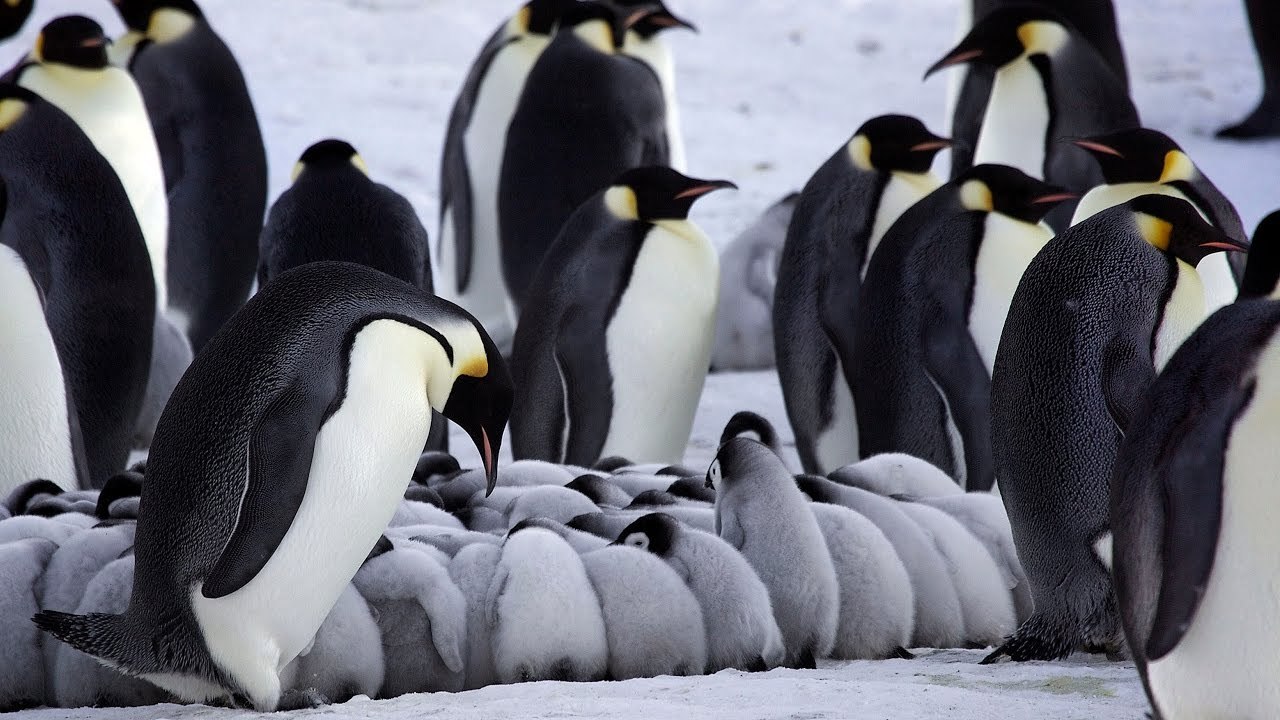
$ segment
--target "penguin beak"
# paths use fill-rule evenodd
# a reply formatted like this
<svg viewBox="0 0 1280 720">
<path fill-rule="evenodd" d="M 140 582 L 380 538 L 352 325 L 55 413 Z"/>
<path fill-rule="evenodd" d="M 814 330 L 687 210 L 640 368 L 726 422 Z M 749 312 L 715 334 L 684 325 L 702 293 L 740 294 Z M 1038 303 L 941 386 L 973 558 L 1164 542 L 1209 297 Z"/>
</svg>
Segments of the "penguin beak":
<svg viewBox="0 0 1280 720">
<path fill-rule="evenodd" d="M 1096 154 L 1105 154 L 1124 159 L 1124 155 L 1113 147 L 1094 141 L 1086 139 L 1076 139 L 1071 142 L 1081 148 Z"/>
<path fill-rule="evenodd" d="M 1223 241 L 1213 241 L 1199 244 L 1199 247 L 1208 249 L 1219 250 L 1230 252 L 1248 252 L 1249 246 L 1240 241 L 1228 237 Z"/>
<path fill-rule="evenodd" d="M 980 57 L 985 53 L 981 48 L 966 49 L 962 46 L 957 48 L 929 68 L 924 75 L 924 79 L 926 79 L 939 70 L 949 67 L 970 62 Z"/>
<path fill-rule="evenodd" d="M 1031 200 L 1031 204 L 1055 204 L 1080 197 L 1078 193 L 1064 192 L 1057 192 L 1044 195 Z"/>
<path fill-rule="evenodd" d="M 486 498 L 491 494 L 496 485 L 497 458 L 487 430 L 481 426 L 480 431 L 481 441 L 477 443 L 481 452 L 487 483 Z"/>
<path fill-rule="evenodd" d="M 718 180 L 714 181 L 696 181 L 698 184 L 681 191 L 674 196 L 674 199 L 679 200 L 699 197 L 719 189 L 739 189 L 734 183 L 723 180 Z"/>
<path fill-rule="evenodd" d="M 105 37 L 96 37 L 94 38 L 89 38 L 82 41 L 81 40 L 80 47 L 87 48 L 97 48 L 104 47 L 111 42 Z"/>
<path fill-rule="evenodd" d="M 953 144 L 952 140 L 948 138 L 935 138 L 914 145 L 909 148 L 909 152 L 926 152 L 930 153 L 951 147 Z"/>
<path fill-rule="evenodd" d="M 669 10 L 664 9 L 650 15 L 648 19 L 651 24 L 664 28 L 670 28 L 681 27 L 689 30 L 695 33 L 699 32 L 698 28 L 693 24 L 671 13 Z"/>
</svg>

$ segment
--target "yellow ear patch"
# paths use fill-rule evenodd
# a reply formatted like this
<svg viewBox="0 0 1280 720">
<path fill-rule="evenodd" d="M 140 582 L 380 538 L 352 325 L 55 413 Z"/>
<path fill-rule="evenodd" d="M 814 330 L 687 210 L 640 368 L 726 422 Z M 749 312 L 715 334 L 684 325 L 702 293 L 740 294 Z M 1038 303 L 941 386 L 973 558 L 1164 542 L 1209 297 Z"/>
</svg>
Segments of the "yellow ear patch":
<svg viewBox="0 0 1280 720">
<path fill-rule="evenodd" d="M 367 176 L 369 175 L 368 166 L 360 154 L 354 154 L 349 162 L 361 172 Z"/>
<path fill-rule="evenodd" d="M 618 219 L 634 221 L 639 219 L 638 208 L 638 201 L 634 191 L 628 186 L 612 186 L 605 192 L 604 201 L 607 209 Z"/>
<path fill-rule="evenodd" d="M 463 375 L 478 378 L 484 378 L 488 373 L 489 368 L 486 355 L 476 355 L 464 361 L 459 368 L 459 375 Z"/>
<path fill-rule="evenodd" d="M 1163 183 L 1169 183 L 1179 181 L 1189 181 L 1193 179 L 1196 173 L 1196 167 L 1190 158 L 1184 152 L 1173 150 L 1166 153 L 1163 169 L 1158 182 Z"/>
<path fill-rule="evenodd" d="M 1025 22 L 1017 30 L 1017 34 L 1026 54 L 1053 54 L 1066 44 L 1069 37 L 1068 33 L 1063 26 L 1055 22 L 1044 20 Z"/>
<path fill-rule="evenodd" d="M 960 187 L 960 197 L 962 205 L 969 211 L 994 212 L 994 203 L 990 188 L 980 180 L 969 180 Z"/>
<path fill-rule="evenodd" d="M 189 32 L 196 22 L 195 18 L 186 12 L 172 8 L 161 8 L 153 12 L 150 18 L 147 30 L 147 37 L 158 43 L 168 43 L 180 39 Z"/>
<path fill-rule="evenodd" d="M 869 172 L 874 170 L 871 160 L 871 144 L 868 138 L 864 135 L 859 134 L 853 137 L 849 142 L 847 146 L 847 150 L 850 158 L 855 167 L 865 172 Z"/>
<path fill-rule="evenodd" d="M 528 34 L 532 11 L 527 5 L 520 9 L 512 19 L 512 23 L 508 26 L 507 33 L 508 36 L 515 36 Z"/>
<path fill-rule="evenodd" d="M 12 8 L 16 8 L 20 4 L 21 0 L 6 0 L 7 5 Z"/>
<path fill-rule="evenodd" d="M 44 62 L 43 51 L 44 37 L 42 33 L 36 37 L 33 45 L 32 56 L 37 62 Z"/>
<path fill-rule="evenodd" d="M 588 44 L 600 52 L 606 54 L 612 54 L 616 52 L 611 28 L 606 21 L 597 19 L 580 24 L 573 31 Z"/>
<path fill-rule="evenodd" d="M 0 102 L 0 131 L 8 130 L 24 113 L 27 108 L 27 104 L 23 101 L 12 98 L 8 98 Z"/>
<path fill-rule="evenodd" d="M 1151 245 L 1162 251 L 1168 251 L 1173 228 L 1171 223 L 1163 219 L 1144 213 L 1134 213 L 1138 228 L 1144 239 Z"/>
<path fill-rule="evenodd" d="M 305 169 L 305 164 L 299 160 L 293 167 L 291 174 L 291 183 L 296 183 L 299 177 Z"/>
</svg>

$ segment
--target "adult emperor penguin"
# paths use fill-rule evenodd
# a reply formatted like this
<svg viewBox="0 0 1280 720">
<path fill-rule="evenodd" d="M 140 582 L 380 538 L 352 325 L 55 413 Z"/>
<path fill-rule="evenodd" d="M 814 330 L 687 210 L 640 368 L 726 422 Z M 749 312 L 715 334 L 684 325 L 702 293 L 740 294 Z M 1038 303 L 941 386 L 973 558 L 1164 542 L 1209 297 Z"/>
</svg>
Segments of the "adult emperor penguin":
<svg viewBox="0 0 1280 720">
<path fill-rule="evenodd" d="M 1053 238 L 1029 265 L 1014 296 L 1000 342 L 991 385 L 992 445 L 996 476 L 1034 599 L 1035 613 L 986 662 L 1006 655 L 1014 660 L 1057 659 L 1079 649 L 1117 649 L 1122 645 L 1110 578 L 1092 547 L 1108 527 L 1108 485 L 1119 440 L 1135 428 L 1135 409 L 1154 378 L 1180 344 L 1205 317 L 1205 295 L 1195 267 L 1210 252 L 1243 248 L 1241 243 L 1206 223 L 1190 203 L 1163 195 L 1145 195 L 1100 213 Z"/>
<path fill-rule="evenodd" d="M 136 541 L 137 571 L 130 607 L 124 614 L 79 616 L 47 611 L 35 619 L 43 629 L 102 662 L 149 681 L 190 702 L 222 697 L 266 711 L 278 707 L 281 691 L 278 673 L 303 650 L 396 511 L 426 439 L 432 408 L 464 427 L 479 449 L 492 488 L 502 434 L 510 406 L 511 384 L 503 359 L 477 322 L 461 309 L 380 272 L 350 263 L 316 262 L 286 272 L 259 291 L 200 354 L 175 391 L 161 419 L 149 457 Z M 192 419 L 220 433 L 193 432 Z"/>
<path fill-rule="evenodd" d="M 0 41 L 6 40 L 19 32 L 31 13 L 34 6 L 34 0 L 7 0 L 0 4 Z"/>
<path fill-rule="evenodd" d="M 712 191 L 736 186 L 726 181 L 695 180 L 666 167 L 642 167 L 624 173 L 577 209 L 548 253 L 543 270 L 529 289 L 527 312 L 516 333 L 512 362 L 517 391 L 512 416 L 512 447 L 514 456 L 589 466 L 602 456 L 621 455 L 642 462 L 678 462 L 683 456 L 708 367 L 718 291 L 717 257 L 709 239 L 687 216 L 694 201 Z"/>
<path fill-rule="evenodd" d="M 853 334 L 862 275 L 883 234 L 906 209 L 938 187 L 938 179 L 928 171 L 935 155 L 950 142 L 931 133 L 918 119 L 899 115 L 885 115 L 867 121 L 809 180 L 799 198 L 787 234 L 777 274 L 773 308 L 775 355 L 783 394 L 801 462 L 807 472 L 823 473 L 859 460 L 856 417 L 850 388 L 850 365 L 854 357 Z"/>
<path fill-rule="evenodd" d="M 539 268 L 561 229 L 578 207 L 629 168 L 669 164 L 662 86 L 656 74 L 642 61 L 621 52 L 628 24 L 634 15 L 606 0 L 590 0 L 572 4 L 563 12 L 554 37 L 529 74 L 507 134 L 498 187 L 498 209 L 503 275 L 512 303 L 519 315 L 527 299 Z"/>
<path fill-rule="evenodd" d="M 155 133 L 168 196 L 169 226 L 166 275 L 169 291 L 168 312 L 198 351 L 248 296 L 256 263 L 257 240 L 267 199 L 267 165 L 262 136 L 251 97 L 235 57 L 193 0 L 114 0 L 128 31 L 118 45 L 136 47 L 127 65 L 140 90 Z"/>
<path fill-rule="evenodd" d="M 827 656 L 834 646 L 839 618 L 839 587 L 834 565 L 818 523 L 781 459 L 760 442 L 737 436 L 722 445 L 708 470 L 705 482 L 716 489 L 715 526 L 718 535 L 744 555 L 768 588 L 775 616 L 784 637 L 787 667 L 815 667 L 815 659 Z"/>
<path fill-rule="evenodd" d="M 1165 194 L 1192 202 L 1206 220 L 1230 236 L 1247 244 L 1249 239 L 1237 212 L 1229 200 L 1199 169 L 1186 153 L 1168 136 L 1156 130 L 1144 128 L 1134 128 L 1089 138 L 1075 139 L 1075 144 L 1089 152 L 1097 160 L 1106 184 L 1095 187 L 1081 198 L 1071 222 L 1075 224 L 1102 210 L 1144 194 Z M 1212 254 L 1197 269 L 1205 283 L 1209 313 L 1235 300 L 1237 293 L 1236 279 L 1243 274 L 1246 255 L 1234 253 L 1230 255 Z"/>
<path fill-rule="evenodd" d="M 665 30 L 682 27 L 697 33 L 697 28 L 691 23 L 673 14 L 661 0 L 615 0 L 615 4 L 631 10 L 622 48 L 623 52 L 644 62 L 654 71 L 660 81 L 664 100 L 663 107 L 666 123 L 666 138 L 669 154 L 669 165 L 682 173 L 686 171 L 687 163 L 675 84 L 675 64 L 670 48 L 660 35 Z"/>
<path fill-rule="evenodd" d="M 948 114 L 952 120 L 951 135 L 958 142 L 951 150 L 951 179 L 973 166 L 973 155 L 995 75 L 995 68 L 974 64 L 963 69 L 963 78 L 954 78 L 949 88 Z M 1056 12 L 1096 49 L 1124 86 L 1128 87 L 1127 69 L 1119 34 L 1113 0 L 1030 0 L 1034 4 L 1050 8 Z M 966 0 L 959 3 L 961 10 L 960 37 L 969 32 L 976 20 L 999 8 L 1011 5 L 1026 4 L 1029 0 Z"/>
<path fill-rule="evenodd" d="M 1280 7 L 1268 0 L 1244 0 L 1254 46 L 1259 62 L 1263 94 L 1258 104 L 1250 114 L 1239 122 L 1222 128 L 1216 133 L 1219 138 L 1243 139 L 1280 136 Z"/>
<path fill-rule="evenodd" d="M 989 432 L 990 375 L 1008 307 L 1025 267 L 1053 235 L 1040 221 L 1055 205 L 1073 196 L 1009 166 L 976 165 L 905 212 L 887 232 L 869 264 L 863 283 L 853 339 L 857 351 L 850 368 L 854 404 L 863 410 L 859 422 L 859 449 L 864 455 L 907 453 L 936 465 L 969 490 L 989 490 L 993 485 Z"/>
<path fill-rule="evenodd" d="M 0 183 L 4 192 L 3 217 L 0 221 L 0 243 L 17 251 L 42 298 L 44 315 L 62 370 L 69 406 L 65 416 L 77 420 L 86 463 L 82 482 L 100 485 L 125 466 L 148 377 L 155 317 L 155 297 L 146 248 L 123 187 L 105 159 L 68 115 L 28 90 L 12 85 L 0 85 Z M 45 366 L 43 382 L 26 374 L 24 394 L 54 382 L 52 366 Z M 24 358 L 32 363 L 40 356 L 39 344 L 33 340 Z M 59 412 L 53 395 L 41 395 L 46 412 Z M 61 445 L 59 428 L 50 427 L 45 442 Z M 15 322 L 4 331 L 37 332 L 30 326 Z M 21 282 L 4 283 L 5 295 L 20 293 Z M 33 415 L 23 420 L 30 425 L 50 422 Z M 17 312 L 16 300 L 5 308 Z M 72 445 L 77 430 L 69 428 Z M 19 365 L 5 365 L 18 373 Z"/>
<path fill-rule="evenodd" d="M 981 19 L 961 42 L 926 72 L 926 78 L 941 68 L 975 62 L 995 71 L 990 96 L 982 109 L 981 128 L 974 142 L 973 164 L 995 163 L 1013 166 L 1032 176 L 1082 194 L 1102 181 L 1100 173 L 1084 151 L 1059 139 L 1083 137 L 1140 126 L 1138 114 L 1129 97 L 1126 85 L 1095 47 L 1053 9 L 1038 5 L 1018 5 L 996 9 Z M 1069 221 L 1071 204 L 1062 204 L 1051 214 L 1050 224 L 1060 228 Z"/>
<path fill-rule="evenodd" d="M 1275 636 L 1280 617 L 1273 603 L 1241 600 L 1270 597 L 1280 578 L 1273 525 L 1267 510 L 1275 504 L 1274 470 L 1280 454 L 1273 437 L 1280 404 L 1280 343 L 1280 293 L 1263 299 L 1233 304 L 1212 315 L 1175 353 L 1138 408 L 1131 430 L 1124 438 L 1111 479 L 1111 523 L 1116 595 L 1129 646 L 1158 720 L 1178 720 L 1213 717 L 1260 718 L 1273 716 L 1280 705 L 1280 692 L 1270 680 L 1280 668 L 1268 640 Z"/>
<path fill-rule="evenodd" d="M 439 246 L 436 259 L 440 282 L 439 295 L 456 302 L 475 315 L 504 352 L 508 350 L 516 328 L 502 274 L 498 216 L 498 185 L 508 130 L 527 77 L 542 51 L 546 49 L 560 14 L 577 0 L 530 0 L 489 37 L 469 70 L 453 106 L 446 131 L 440 174 Z"/>
</svg>

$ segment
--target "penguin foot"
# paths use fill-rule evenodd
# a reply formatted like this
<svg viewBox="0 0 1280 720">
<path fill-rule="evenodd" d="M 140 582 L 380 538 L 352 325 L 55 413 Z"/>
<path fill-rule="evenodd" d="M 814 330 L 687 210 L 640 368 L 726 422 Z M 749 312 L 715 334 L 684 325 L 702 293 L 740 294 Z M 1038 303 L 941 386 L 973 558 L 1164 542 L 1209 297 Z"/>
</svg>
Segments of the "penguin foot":
<svg viewBox="0 0 1280 720">
<path fill-rule="evenodd" d="M 758 656 L 742 669 L 746 672 L 752 673 L 759 672 L 767 672 L 769 669 L 768 665 L 762 656 Z"/>
<path fill-rule="evenodd" d="M 916 656 L 904 647 L 899 646 L 893 649 L 888 656 L 889 659 L 898 659 L 911 660 L 916 659 Z"/>
<path fill-rule="evenodd" d="M 305 709 L 310 709 L 330 704 L 330 700 L 313 687 L 304 689 L 292 689 L 282 694 L 277 707 L 277 711 L 285 711 Z"/>
<path fill-rule="evenodd" d="M 1247 117 L 1239 123 L 1221 128 L 1216 134 L 1217 138 L 1240 140 L 1280 137 L 1280 100 L 1273 100 L 1264 97 L 1255 110 Z"/>
<path fill-rule="evenodd" d="M 812 650 L 813 649 L 805 649 L 797 660 L 793 667 L 796 669 L 816 669 L 816 659 Z"/>
<path fill-rule="evenodd" d="M 1021 662 L 1037 660 L 1048 661 L 1062 659 L 1071 653 L 1077 643 L 1064 639 L 1043 615 L 1034 615 L 999 647 L 983 659 L 979 664 L 985 665 L 994 664 L 1004 657 L 1014 662 Z"/>
</svg>

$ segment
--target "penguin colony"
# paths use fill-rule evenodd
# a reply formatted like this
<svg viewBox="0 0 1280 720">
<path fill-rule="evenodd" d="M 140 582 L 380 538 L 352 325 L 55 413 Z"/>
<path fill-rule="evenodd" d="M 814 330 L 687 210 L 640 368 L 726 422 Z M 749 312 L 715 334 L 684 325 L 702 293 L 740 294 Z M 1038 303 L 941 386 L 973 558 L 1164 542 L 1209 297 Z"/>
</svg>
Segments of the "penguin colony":
<svg viewBox="0 0 1280 720">
<path fill-rule="evenodd" d="M 1157 719 L 1277 716 L 1275 642 L 1280 616 L 1266 598 L 1280 581 L 1271 479 L 1280 411 L 1278 216 L 1270 216 L 1250 238 L 1231 204 L 1172 138 L 1140 124 L 1111 2 L 965 0 L 963 36 L 924 75 L 955 67 L 950 138 L 903 114 L 875 115 L 851 133 L 799 192 L 780 200 L 720 258 L 690 215 L 694 202 L 734 183 L 687 176 L 673 59 L 663 34 L 695 26 L 656 0 L 530 0 L 498 25 L 474 61 L 450 114 L 442 155 L 437 245 L 411 207 L 345 140 L 326 138 L 301 151 L 291 187 L 267 210 L 265 149 L 248 89 L 232 53 L 192 0 L 115 0 L 127 32 L 113 42 L 89 16 L 55 18 L 0 80 L 0 487 L 10 494 L 0 510 L 0 708 L 204 702 L 267 710 L 542 679 L 582 681 L 816 665 L 818 659 L 912 658 L 911 647 L 995 647 L 984 662 L 1058 659 L 1078 650 L 1134 659 Z M 792 474 L 767 421 L 746 411 L 733 418 L 708 469 L 680 466 L 708 368 L 776 367 L 804 473 Z M 1223 137 L 1275 135 L 1280 79 L 1273 4 L 1247 1 L 1267 90 L 1257 110 Z M 446 451 L 448 421 L 465 429 L 484 465 L 465 470 Z M 0 40 L 18 33 L 34 3 L 0 3 Z M 497 467 L 507 426 L 517 463 Z M 148 450 L 147 462 L 125 470 L 132 449 Z M 948 151 L 949 176 L 930 169 Z"/>
</svg>

